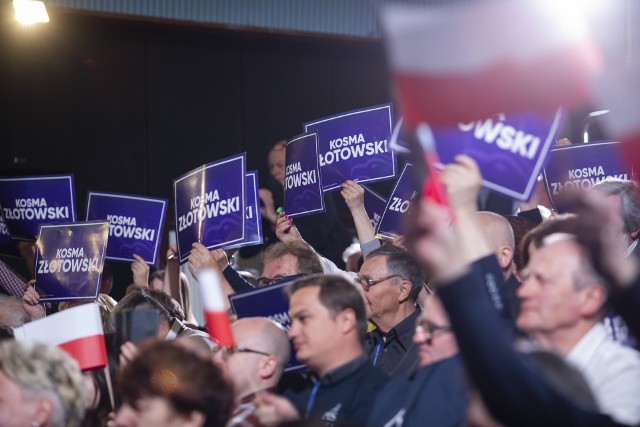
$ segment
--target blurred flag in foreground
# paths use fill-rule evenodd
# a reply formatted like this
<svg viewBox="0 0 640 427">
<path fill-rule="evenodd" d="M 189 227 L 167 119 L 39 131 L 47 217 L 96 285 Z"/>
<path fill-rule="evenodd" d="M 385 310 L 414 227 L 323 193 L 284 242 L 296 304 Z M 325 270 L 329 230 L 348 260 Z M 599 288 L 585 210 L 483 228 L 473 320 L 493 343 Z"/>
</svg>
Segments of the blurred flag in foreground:
<svg viewBox="0 0 640 427">
<path fill-rule="evenodd" d="M 41 319 L 28 323 L 21 327 L 14 329 L 15 338 L 20 341 L 29 342 L 46 343 L 60 347 L 68 353 L 78 362 L 81 369 L 86 370 L 104 367 L 108 364 L 101 317 L 98 305 L 94 303 L 88 303 L 79 306 L 67 309 Z"/>
<path fill-rule="evenodd" d="M 202 270 L 198 277 L 202 296 L 206 322 L 209 334 L 220 346 L 227 348 L 231 348 L 235 346 L 235 342 L 233 337 L 227 312 L 226 304 L 225 304 L 220 280 L 212 270 Z"/>
<path fill-rule="evenodd" d="M 483 119 L 497 113 L 511 113 L 531 111 L 553 114 L 560 105 L 578 105 L 590 100 L 590 80 L 600 69 L 600 58 L 589 36 L 586 23 L 565 7 L 560 7 L 563 2 L 552 0 L 523 0 L 519 1 L 493 0 L 446 7 L 415 7 L 394 5 L 386 8 L 381 20 L 398 100 L 408 128 L 415 128 L 421 121 L 433 126 Z"/>
</svg>

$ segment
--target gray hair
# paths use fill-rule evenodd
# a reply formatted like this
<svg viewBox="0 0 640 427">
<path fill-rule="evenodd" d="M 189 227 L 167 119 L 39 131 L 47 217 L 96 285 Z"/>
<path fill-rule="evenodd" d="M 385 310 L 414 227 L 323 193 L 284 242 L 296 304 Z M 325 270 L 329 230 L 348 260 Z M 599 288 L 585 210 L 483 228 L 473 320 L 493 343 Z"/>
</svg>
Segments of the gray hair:
<svg viewBox="0 0 640 427">
<path fill-rule="evenodd" d="M 84 397 L 85 389 L 81 373 L 78 366 L 72 358 L 59 348 L 43 344 L 33 344 L 14 341 L 0 342 L 0 370 L 20 388 L 26 401 L 44 397 L 52 403 L 52 412 L 47 424 L 52 427 L 75 427 L 81 425 L 84 417 Z"/>
<path fill-rule="evenodd" d="M 637 183 L 633 181 L 613 178 L 608 178 L 594 185 L 592 189 L 605 196 L 621 195 L 622 199 L 622 211 L 621 213 L 626 232 L 629 233 L 640 230 L 640 189 Z"/>
<path fill-rule="evenodd" d="M 17 297 L 11 296 L 0 295 L 0 325 L 5 325 L 14 328 L 19 327 L 31 320 L 23 308 L 22 303 Z"/>
</svg>

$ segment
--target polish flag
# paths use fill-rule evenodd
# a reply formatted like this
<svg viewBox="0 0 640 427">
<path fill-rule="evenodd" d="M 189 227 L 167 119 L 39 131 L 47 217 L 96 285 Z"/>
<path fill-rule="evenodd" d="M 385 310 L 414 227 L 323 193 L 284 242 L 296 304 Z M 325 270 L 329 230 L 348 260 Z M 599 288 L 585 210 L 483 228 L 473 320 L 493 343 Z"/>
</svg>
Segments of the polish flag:
<svg viewBox="0 0 640 427">
<path fill-rule="evenodd" d="M 212 339 L 216 341 L 221 346 L 227 348 L 231 348 L 235 346 L 235 342 L 232 333 L 222 290 L 222 286 L 218 277 L 213 270 L 202 270 L 199 275 L 198 280 L 203 300 L 204 312 L 209 333 Z"/>
<path fill-rule="evenodd" d="M 107 356 L 101 317 L 98 305 L 94 303 L 89 303 L 70 308 L 46 317 L 26 324 L 21 327 L 13 329 L 16 340 L 26 342 L 45 343 L 60 347 L 76 360 L 83 371 L 107 366 Z"/>
<path fill-rule="evenodd" d="M 553 114 L 559 105 L 580 105 L 590 99 L 590 79 L 599 71 L 601 64 L 599 55 L 589 36 L 587 26 L 576 12 L 561 7 L 563 2 L 555 0 L 495 0 L 470 3 L 448 7 L 416 7 L 397 5 L 387 7 L 380 18 L 386 41 L 389 60 L 394 76 L 396 95 L 408 126 L 414 128 L 423 121 L 431 125 L 445 125 L 457 122 L 468 122 L 489 117 L 498 112 L 511 113 L 529 111 Z"/>
</svg>

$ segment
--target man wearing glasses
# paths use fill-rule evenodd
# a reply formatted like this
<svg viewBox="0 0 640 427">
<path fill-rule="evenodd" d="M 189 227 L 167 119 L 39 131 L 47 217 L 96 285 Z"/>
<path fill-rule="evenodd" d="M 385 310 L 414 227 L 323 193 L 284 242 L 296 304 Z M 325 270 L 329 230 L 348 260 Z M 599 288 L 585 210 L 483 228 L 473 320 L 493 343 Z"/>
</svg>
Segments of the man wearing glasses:
<svg viewBox="0 0 640 427">
<path fill-rule="evenodd" d="M 262 276 L 257 279 L 257 286 L 262 287 L 304 276 L 312 274 L 320 274 L 324 272 L 322 264 L 316 252 L 305 242 L 301 240 L 295 241 L 279 242 L 269 246 L 262 255 L 263 267 Z M 237 272 L 228 262 L 224 253 L 220 252 L 222 256 L 216 259 L 223 271 L 223 275 L 236 293 L 248 292 L 256 289 L 253 285 L 240 276 Z"/>
<path fill-rule="evenodd" d="M 464 425 L 469 400 L 465 378 L 456 340 L 450 325 L 448 316 L 437 296 L 432 296 L 426 303 L 422 315 L 418 317 L 413 334 L 413 342 L 417 345 L 420 367 L 409 374 L 393 380 L 379 393 L 366 426 L 372 427 L 383 426 L 418 426 L 428 419 L 429 425 L 440 426 Z"/>
<path fill-rule="evenodd" d="M 227 427 L 248 427 L 261 425 L 254 416 L 255 406 L 253 402 L 257 394 L 266 391 L 273 391 L 277 385 L 289 360 L 290 354 L 290 346 L 287 334 L 281 326 L 265 317 L 242 318 L 232 324 L 232 330 L 237 346 L 231 349 L 224 349 L 220 346 L 214 350 L 214 359 L 223 369 L 232 383 L 234 392 L 234 401 L 231 418 L 227 423 Z"/>
<path fill-rule="evenodd" d="M 362 289 L 369 319 L 377 328 L 368 334 L 365 344 L 365 352 L 374 366 L 393 378 L 410 372 L 416 365 L 418 357 L 417 347 L 412 341 L 414 327 L 421 314 L 421 310 L 417 302 L 418 295 L 424 285 L 425 275 L 413 256 L 405 250 L 391 245 L 386 245 L 369 254 L 362 266 L 355 281 Z"/>
</svg>

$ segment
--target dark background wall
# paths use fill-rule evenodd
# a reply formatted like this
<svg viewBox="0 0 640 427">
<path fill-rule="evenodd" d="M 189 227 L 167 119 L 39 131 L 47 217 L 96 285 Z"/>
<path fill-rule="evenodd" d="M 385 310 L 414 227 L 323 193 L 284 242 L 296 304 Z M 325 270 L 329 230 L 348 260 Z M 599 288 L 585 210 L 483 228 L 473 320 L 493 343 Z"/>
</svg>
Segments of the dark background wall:
<svg viewBox="0 0 640 427">
<path fill-rule="evenodd" d="M 27 28 L 12 22 L 5 12 L 0 21 L 0 172 L 6 175 L 38 173 L 74 173 L 79 219 L 84 217 L 87 190 L 100 190 L 172 198 L 172 179 L 200 165 L 243 151 L 247 152 L 248 169 L 259 169 L 262 178 L 267 176 L 266 157 L 273 142 L 301 133 L 303 122 L 339 112 L 386 102 L 390 99 L 382 47 L 380 42 L 297 35 L 283 35 L 153 22 L 131 21 L 66 12 L 50 12 L 51 23 Z M 116 267 L 117 274 L 127 281 L 128 265 L 124 264 Z M 165 228 L 173 226 L 171 215 Z"/>
</svg>

